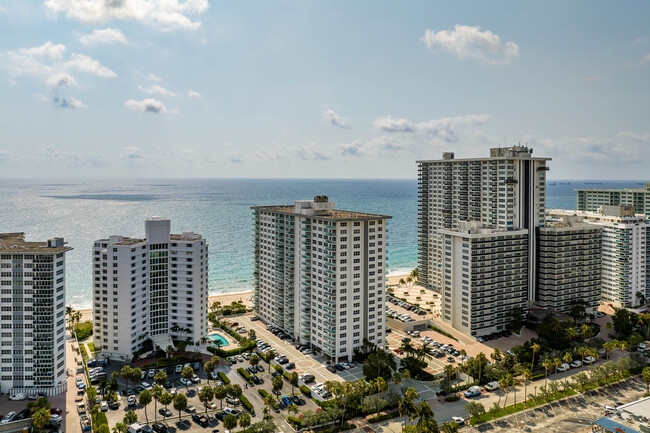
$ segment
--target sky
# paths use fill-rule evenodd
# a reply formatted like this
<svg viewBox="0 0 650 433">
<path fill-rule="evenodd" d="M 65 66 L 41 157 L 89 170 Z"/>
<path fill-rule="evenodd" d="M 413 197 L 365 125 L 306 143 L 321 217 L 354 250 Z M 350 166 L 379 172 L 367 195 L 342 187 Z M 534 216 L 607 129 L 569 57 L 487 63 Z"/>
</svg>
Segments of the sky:
<svg viewBox="0 0 650 433">
<path fill-rule="evenodd" d="M 648 179 L 650 169 L 650 2 L 572 1 L 406 1 L 163 0 L 0 0 L 0 178 L 193 178 L 416 178 L 418 159 L 440 159 L 442 151 L 455 152 L 458 158 L 487 156 L 490 147 L 528 144 L 537 156 L 551 157 L 549 177 L 559 179 Z"/>
</svg>

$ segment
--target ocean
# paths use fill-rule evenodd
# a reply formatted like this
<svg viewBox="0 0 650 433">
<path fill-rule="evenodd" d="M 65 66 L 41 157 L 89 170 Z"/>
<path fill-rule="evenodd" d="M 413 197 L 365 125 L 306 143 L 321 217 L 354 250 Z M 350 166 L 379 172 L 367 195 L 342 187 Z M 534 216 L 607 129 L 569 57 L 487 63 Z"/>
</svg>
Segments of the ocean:
<svg viewBox="0 0 650 433">
<path fill-rule="evenodd" d="M 251 206 L 263 205 L 290 204 L 295 200 L 311 198 L 316 195 L 328 195 L 338 208 L 390 215 L 388 245 L 388 270 L 391 275 L 410 272 L 417 264 L 417 179 L 402 180 L 244 179 L 209 179 L 189 180 L 167 179 L 145 180 L 100 180 L 47 182 L 40 180 L 4 180 L 0 182 L 0 232 L 25 232 L 27 240 L 44 240 L 61 235 L 73 249 L 67 256 L 67 303 L 79 308 L 91 307 L 91 249 L 94 241 L 112 235 L 144 237 L 144 219 L 154 216 L 170 218 L 173 233 L 192 231 L 201 233 L 210 243 L 209 266 L 209 289 L 211 294 L 241 291 L 252 288 L 252 235 L 253 223 Z M 575 188 L 611 188 L 640 187 L 641 181 L 601 181 L 574 181 L 549 180 L 547 208 L 575 209 Z"/>
</svg>

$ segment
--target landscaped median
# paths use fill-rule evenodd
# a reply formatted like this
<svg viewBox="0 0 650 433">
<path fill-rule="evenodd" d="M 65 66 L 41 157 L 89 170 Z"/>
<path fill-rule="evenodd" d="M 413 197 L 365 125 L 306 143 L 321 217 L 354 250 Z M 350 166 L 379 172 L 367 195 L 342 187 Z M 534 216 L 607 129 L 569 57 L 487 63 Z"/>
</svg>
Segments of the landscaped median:
<svg viewBox="0 0 650 433">
<path fill-rule="evenodd" d="M 300 384 L 299 389 L 305 396 L 310 397 L 311 397 L 312 393 L 310 388 L 305 385 L 301 385 Z"/>
<path fill-rule="evenodd" d="M 272 396 L 266 390 L 262 389 L 258 389 L 258 393 L 262 398 L 264 401 L 268 396 Z M 277 402 L 274 401 L 273 406 L 272 404 L 273 409 L 278 410 L 278 407 Z"/>
<path fill-rule="evenodd" d="M 252 381 L 251 376 L 244 368 L 240 367 L 241 368 L 237 368 L 237 372 L 250 384 L 252 384 Z"/>
<path fill-rule="evenodd" d="M 223 383 L 225 385 L 231 384 L 229 383 L 231 382 L 230 380 L 226 375 L 226 374 L 222 372 L 218 372 L 217 374 Z"/>
<path fill-rule="evenodd" d="M 247 398 L 243 395 L 239 398 L 244 408 L 254 417 L 255 415 L 255 411 L 253 406 Z"/>
<path fill-rule="evenodd" d="M 366 419 L 370 423 L 375 423 L 390 419 L 393 419 L 399 417 L 400 415 L 399 411 L 395 411 L 395 412 L 386 413 Z"/>
</svg>

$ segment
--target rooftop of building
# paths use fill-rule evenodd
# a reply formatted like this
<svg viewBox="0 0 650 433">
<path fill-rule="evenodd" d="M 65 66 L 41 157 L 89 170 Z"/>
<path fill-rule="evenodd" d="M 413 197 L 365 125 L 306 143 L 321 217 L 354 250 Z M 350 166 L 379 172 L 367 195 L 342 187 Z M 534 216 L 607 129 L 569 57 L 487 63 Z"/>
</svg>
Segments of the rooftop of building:
<svg viewBox="0 0 650 433">
<path fill-rule="evenodd" d="M 581 221 L 588 221 L 595 222 L 598 220 L 606 221 L 605 220 L 615 221 L 614 220 L 623 222 L 628 221 L 634 222 L 646 220 L 647 216 L 643 214 L 635 214 L 633 208 L 628 206 L 603 206 L 600 212 L 596 212 L 561 209 L 546 209 L 547 218 L 555 215 L 565 217 L 576 217 L 579 223 Z"/>
<path fill-rule="evenodd" d="M 251 209 L 272 211 L 285 214 L 305 216 L 321 219 L 339 221 L 356 221 L 367 220 L 388 219 L 392 218 L 391 216 L 352 211 L 336 209 L 334 202 L 330 202 L 327 196 L 315 196 L 313 200 L 302 200 L 296 201 L 294 205 L 253 206 Z"/>
<path fill-rule="evenodd" d="M 474 238 L 481 238 L 497 236 L 521 235 L 522 234 L 528 233 L 527 229 L 515 229 L 509 230 L 489 227 L 484 225 L 478 221 L 465 221 L 460 222 L 459 227 L 451 229 L 440 229 L 439 232 L 443 234 L 448 234 Z"/>
<path fill-rule="evenodd" d="M 476 161 L 497 160 L 507 160 L 514 159 L 527 160 L 550 161 L 552 158 L 542 157 L 532 157 L 533 149 L 526 146 L 514 146 L 510 147 L 506 147 L 490 148 L 490 157 L 470 158 L 464 158 L 456 159 L 453 152 L 444 152 L 442 159 L 436 160 L 418 160 L 417 163 L 438 163 Z"/>
<path fill-rule="evenodd" d="M 63 238 L 54 238 L 44 242 L 31 242 L 25 241 L 25 233 L 21 232 L 15 233 L 0 233 L 0 252 L 5 253 L 55 253 L 72 250 L 72 248 L 67 246 Z"/>
<path fill-rule="evenodd" d="M 117 246 L 132 246 L 146 243 L 148 239 L 144 238 L 134 238 L 128 237 L 116 236 L 119 240 L 111 244 Z M 191 232 L 185 232 L 181 234 L 170 234 L 170 241 L 194 241 L 202 239 L 202 235 Z M 94 241 L 101 243 L 109 243 L 111 239 L 101 239 Z"/>
</svg>

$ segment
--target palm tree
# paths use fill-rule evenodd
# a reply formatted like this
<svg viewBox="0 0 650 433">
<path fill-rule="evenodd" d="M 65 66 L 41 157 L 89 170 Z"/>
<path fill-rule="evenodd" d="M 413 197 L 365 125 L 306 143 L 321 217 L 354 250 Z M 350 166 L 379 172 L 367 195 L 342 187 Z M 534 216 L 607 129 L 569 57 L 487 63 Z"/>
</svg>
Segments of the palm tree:
<svg viewBox="0 0 650 433">
<path fill-rule="evenodd" d="M 577 333 L 574 328 L 570 327 L 566 329 L 566 336 L 569 341 L 573 341 L 577 336 Z"/>
<path fill-rule="evenodd" d="M 299 381 L 299 377 L 297 372 L 292 372 L 290 376 L 290 377 L 289 381 L 292 387 L 292 391 L 291 392 L 293 396 L 295 386 L 298 386 Z"/>
<path fill-rule="evenodd" d="M 126 433 L 127 431 L 127 426 L 126 424 L 122 422 L 117 422 L 112 431 L 114 433 Z"/>
<path fill-rule="evenodd" d="M 273 350 L 269 350 L 266 355 L 266 359 L 269 365 L 269 374 L 271 371 L 271 367 L 272 369 L 271 362 L 275 357 L 278 354 Z"/>
<path fill-rule="evenodd" d="M 215 364 L 211 361 L 207 361 L 204 365 L 204 371 L 206 372 L 207 378 L 207 380 L 208 386 L 210 382 L 210 378 L 215 369 Z"/>
<path fill-rule="evenodd" d="M 524 391 L 524 397 L 528 396 L 527 391 L 527 386 L 530 381 L 532 381 L 533 374 L 531 370 L 527 368 L 524 368 L 522 372 L 522 376 L 524 377 L 525 390 Z"/>
<path fill-rule="evenodd" d="M 208 385 L 201 388 L 198 395 L 199 399 L 204 405 L 205 409 L 205 412 L 207 415 L 208 405 L 214 398 L 214 392 L 212 388 Z"/>
<path fill-rule="evenodd" d="M 154 403 L 154 421 L 158 420 L 157 419 L 157 403 L 160 399 L 164 392 L 165 392 L 163 387 L 160 384 L 156 383 L 153 387 L 151 391 L 151 395 L 153 399 Z"/>
<path fill-rule="evenodd" d="M 243 432 L 251 423 L 251 418 L 249 414 L 244 412 L 240 416 L 238 420 L 238 425 L 244 429 Z"/>
<path fill-rule="evenodd" d="M 187 395 L 189 383 L 194 375 L 194 370 L 189 366 L 186 367 L 182 369 L 181 376 L 184 380 L 185 378 L 186 393 Z"/>
<path fill-rule="evenodd" d="M 549 359 L 544 360 L 542 365 L 545 369 L 545 387 L 547 386 L 548 378 L 548 370 L 552 368 L 553 368 L 554 364 L 553 360 L 549 358 Z"/>
<path fill-rule="evenodd" d="M 570 352 L 566 352 L 563 358 L 564 363 L 569 364 L 573 361 L 573 360 L 572 356 Z M 569 376 L 569 369 L 567 368 L 565 375 L 565 391 L 566 393 L 568 374 Z"/>
<path fill-rule="evenodd" d="M 291 416 L 292 414 L 294 415 L 299 413 L 300 411 L 296 405 L 294 404 L 290 404 L 292 405 L 287 406 L 287 411 Z"/>
<path fill-rule="evenodd" d="M 377 389 L 378 397 L 380 397 L 382 393 L 387 391 L 388 389 L 388 385 L 383 377 L 380 376 L 376 378 L 375 383 Z M 377 400 L 377 408 L 376 412 L 378 415 L 379 409 L 379 400 Z"/>
<path fill-rule="evenodd" d="M 72 315 L 75 310 L 74 309 L 71 305 L 67 305 L 69 306 L 66 306 L 66 315 L 68 318 L 68 324 L 69 322 L 68 328 L 71 329 L 70 326 L 71 319 Z"/>
<path fill-rule="evenodd" d="M 173 399 L 173 404 L 174 408 L 178 411 L 179 418 L 179 422 L 181 421 L 182 411 L 186 410 L 187 409 L 188 403 L 187 397 L 183 394 L 182 393 L 178 393 Z"/>
<path fill-rule="evenodd" d="M 539 344 L 535 343 L 530 346 L 530 347 L 532 351 L 532 355 L 531 370 L 534 371 L 535 365 L 534 361 L 535 355 L 541 348 L 541 347 Z"/>
<path fill-rule="evenodd" d="M 172 403 L 173 401 L 173 397 L 170 393 L 165 391 L 161 396 L 160 399 L 161 404 L 167 409 L 168 405 Z"/>
<path fill-rule="evenodd" d="M 148 404 L 150 404 L 152 400 L 152 398 L 151 394 L 149 390 L 145 389 L 139 394 L 138 399 L 139 404 L 140 404 L 144 407 L 144 411 L 147 424 L 148 424 L 148 419 L 147 408 Z"/>
<path fill-rule="evenodd" d="M 416 424 L 416 428 L 420 431 L 425 432 L 435 432 L 437 429 L 437 423 L 435 419 L 434 414 L 431 408 L 427 402 L 423 401 L 416 407 L 416 413 L 418 417 L 418 420 Z"/>
<path fill-rule="evenodd" d="M 502 353 L 500 349 L 499 348 L 495 348 L 493 352 L 490 356 L 491 359 L 496 362 L 501 360 L 502 358 Z"/>
<path fill-rule="evenodd" d="M 583 324 L 580 329 L 580 336 L 585 340 L 586 340 L 594 336 L 594 333 L 592 329 L 589 325 L 585 324 Z"/>
<path fill-rule="evenodd" d="M 413 280 L 413 278 L 409 275 L 406 279 L 406 283 L 409 284 L 411 284 Z"/>
<path fill-rule="evenodd" d="M 46 424 L 49 422 L 50 416 L 49 410 L 46 408 L 41 408 L 33 414 L 31 416 L 33 426 L 36 427 L 37 430 L 42 431 Z"/>
<path fill-rule="evenodd" d="M 227 395 L 227 391 L 225 387 L 226 386 L 221 385 L 214 389 L 214 398 L 220 400 L 220 409 L 223 409 L 223 404 L 222 406 L 223 400 Z"/>
<path fill-rule="evenodd" d="M 609 353 L 615 349 L 618 345 L 618 341 L 616 340 L 610 340 L 612 341 L 605 342 L 603 345 L 603 347 L 606 351 L 606 359 L 609 360 Z"/>
</svg>

